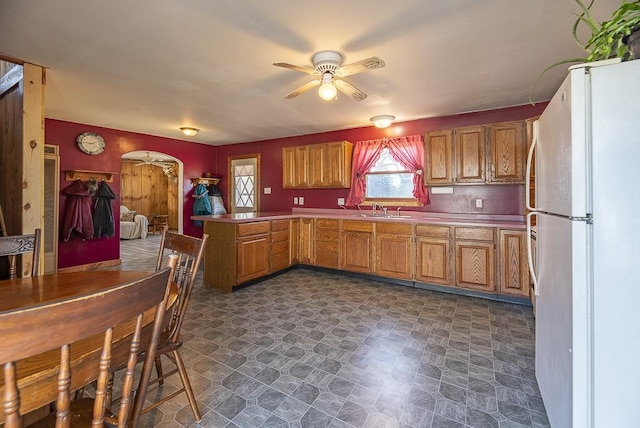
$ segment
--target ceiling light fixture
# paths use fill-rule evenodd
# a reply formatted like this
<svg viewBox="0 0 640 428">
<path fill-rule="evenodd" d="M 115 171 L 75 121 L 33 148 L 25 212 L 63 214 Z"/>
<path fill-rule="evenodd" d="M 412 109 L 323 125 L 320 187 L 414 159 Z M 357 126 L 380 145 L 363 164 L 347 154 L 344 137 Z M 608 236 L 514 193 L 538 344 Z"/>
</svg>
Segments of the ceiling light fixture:
<svg viewBox="0 0 640 428">
<path fill-rule="evenodd" d="M 184 135 L 189 136 L 195 136 L 199 131 L 199 129 L 192 127 L 182 127 L 178 128 L 183 132 Z"/>
<path fill-rule="evenodd" d="M 322 83 L 318 90 L 318 94 L 322 99 L 326 101 L 330 101 L 336 98 L 337 93 L 337 89 L 334 84 L 332 74 L 329 72 L 325 72 L 322 77 Z"/>
<path fill-rule="evenodd" d="M 389 115 L 379 115 L 370 118 L 370 121 L 373 122 L 374 126 L 378 128 L 385 128 L 389 126 L 393 121 L 395 118 L 395 116 Z"/>
</svg>

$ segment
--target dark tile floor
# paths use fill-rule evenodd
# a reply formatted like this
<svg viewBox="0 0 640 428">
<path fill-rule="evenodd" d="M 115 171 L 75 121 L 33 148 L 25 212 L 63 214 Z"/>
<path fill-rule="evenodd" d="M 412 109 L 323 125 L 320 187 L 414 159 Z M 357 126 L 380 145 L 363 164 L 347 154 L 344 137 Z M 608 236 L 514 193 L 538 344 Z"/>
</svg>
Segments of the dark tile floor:
<svg viewBox="0 0 640 428">
<path fill-rule="evenodd" d="M 182 352 L 204 419 L 197 425 L 183 394 L 148 414 L 142 420 L 145 427 L 402 427 L 426 428 L 453 427 L 549 427 L 534 374 L 534 320 L 531 308 L 435 292 L 305 269 L 296 269 L 227 295 L 203 287 L 201 277 L 197 282 L 183 330 L 185 341 Z M 153 269 L 160 239 L 151 235 L 145 240 L 121 241 L 123 269 Z M 165 384 L 163 394 L 176 390 L 176 379 Z"/>
</svg>

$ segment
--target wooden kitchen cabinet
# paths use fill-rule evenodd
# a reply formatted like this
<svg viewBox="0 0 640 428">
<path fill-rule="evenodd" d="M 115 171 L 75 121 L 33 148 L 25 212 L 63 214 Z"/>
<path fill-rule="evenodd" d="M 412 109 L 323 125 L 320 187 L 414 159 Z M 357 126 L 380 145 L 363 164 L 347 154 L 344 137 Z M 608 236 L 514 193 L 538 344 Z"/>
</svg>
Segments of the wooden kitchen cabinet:
<svg viewBox="0 0 640 428">
<path fill-rule="evenodd" d="M 374 238 L 373 227 L 374 223 L 368 221 L 342 220 L 341 248 L 341 259 L 340 268 L 344 270 L 365 273 L 372 273 L 374 264 L 373 253 L 373 244 Z"/>
<path fill-rule="evenodd" d="M 455 181 L 458 183 L 484 183 L 486 179 L 486 167 L 485 163 L 486 147 L 486 126 L 473 126 L 471 127 L 458 128 L 454 131 L 455 163 Z"/>
<path fill-rule="evenodd" d="M 525 167 L 525 123 L 521 121 L 493 124 L 489 126 L 488 159 L 488 164 L 487 183 L 513 183 L 520 184 L 524 183 Z"/>
<path fill-rule="evenodd" d="M 499 258 L 498 262 L 499 276 L 499 293 L 525 297 L 529 297 L 530 293 L 526 241 L 526 232 L 521 230 L 507 230 L 501 229 L 499 232 Z"/>
<path fill-rule="evenodd" d="M 315 219 L 311 218 L 300 218 L 299 240 L 298 257 L 298 262 L 302 264 L 308 264 L 313 265 L 315 262 L 315 241 L 314 237 L 315 229 Z"/>
<path fill-rule="evenodd" d="M 451 286 L 453 285 L 453 280 L 451 258 L 451 231 L 449 226 L 424 225 L 416 225 L 415 280 L 420 282 Z"/>
<path fill-rule="evenodd" d="M 290 221 L 288 220 L 271 220 L 270 247 L 270 267 L 269 272 L 273 273 L 284 269 L 290 266 L 290 245 L 289 241 L 290 237 Z"/>
<path fill-rule="evenodd" d="M 346 140 L 335 142 L 283 148 L 283 188 L 349 188 L 351 178 L 352 144 Z"/>
<path fill-rule="evenodd" d="M 265 275 L 269 273 L 269 233 L 270 225 L 267 220 L 262 222 L 237 224 L 237 265 L 236 284 L 240 284 Z"/>
<path fill-rule="evenodd" d="M 307 146 L 297 146 L 293 147 L 285 147 L 282 149 L 283 163 L 283 188 L 305 188 L 309 187 L 308 155 L 309 155 Z"/>
<path fill-rule="evenodd" d="M 376 224 L 375 243 L 375 274 L 386 277 L 410 280 L 413 278 L 413 253 L 412 224 L 380 222 Z"/>
<path fill-rule="evenodd" d="M 315 265 L 328 268 L 339 269 L 340 241 L 340 237 L 339 220 L 335 219 L 324 219 L 318 218 L 315 223 L 316 227 L 315 232 Z"/>
<path fill-rule="evenodd" d="M 495 229 L 491 228 L 475 227 L 454 227 L 455 251 L 454 259 L 455 269 L 455 285 L 459 287 L 468 288 L 488 292 L 495 292 L 496 288 L 495 279 L 495 263 L 494 259 L 495 247 Z"/>
<path fill-rule="evenodd" d="M 454 183 L 453 170 L 453 130 L 437 131 L 425 133 L 425 168 L 424 173 L 426 185 L 451 185 Z"/>
<path fill-rule="evenodd" d="M 290 234 L 289 241 L 290 261 L 290 265 L 298 265 L 299 261 L 300 234 L 300 219 L 296 218 L 290 220 Z"/>
</svg>

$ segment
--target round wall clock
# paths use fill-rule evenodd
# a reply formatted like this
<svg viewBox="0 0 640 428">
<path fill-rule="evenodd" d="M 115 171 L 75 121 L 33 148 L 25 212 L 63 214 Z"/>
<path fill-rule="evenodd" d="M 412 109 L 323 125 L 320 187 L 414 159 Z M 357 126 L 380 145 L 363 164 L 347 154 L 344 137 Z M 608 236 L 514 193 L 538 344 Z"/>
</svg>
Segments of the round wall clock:
<svg viewBox="0 0 640 428">
<path fill-rule="evenodd" d="M 83 152 L 90 155 L 96 155 L 102 153 L 105 149 L 105 142 L 103 138 L 99 135 L 95 133 L 91 132 L 84 132 L 77 137 L 76 142 L 79 149 Z"/>
</svg>

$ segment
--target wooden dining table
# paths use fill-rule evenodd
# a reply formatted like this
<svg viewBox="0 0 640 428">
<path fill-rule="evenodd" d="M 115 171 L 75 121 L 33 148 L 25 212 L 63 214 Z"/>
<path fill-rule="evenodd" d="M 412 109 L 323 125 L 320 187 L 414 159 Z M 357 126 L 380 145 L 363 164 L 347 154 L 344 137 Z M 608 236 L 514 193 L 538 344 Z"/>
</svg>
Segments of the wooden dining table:
<svg viewBox="0 0 640 428">
<path fill-rule="evenodd" d="M 115 270 L 111 271 L 89 271 L 53 274 L 0 281 L 0 313 L 26 309 L 68 298 L 88 295 L 121 284 L 141 279 L 151 274 L 150 272 Z M 21 402 L 20 407 L 20 414 L 25 414 L 55 401 L 57 394 L 57 378 L 60 361 L 59 348 L 45 353 L 19 361 L 16 365 Z M 71 344 L 71 390 L 83 388 L 98 377 L 98 363 L 103 344 L 103 335 L 99 334 L 90 338 Z M 126 364 L 131 338 L 135 325 L 135 318 L 129 322 L 115 326 L 111 368 L 116 369 Z M 145 313 L 143 323 L 146 327 L 143 331 L 142 349 L 146 348 L 154 316 L 155 308 Z M 167 309 L 168 314 L 177 298 L 178 289 L 176 284 L 172 284 Z M 0 369 L 0 397 L 4 392 L 4 375 Z M 0 354 L 2 351 L 2 327 L 0 323 Z M 4 413 L 0 411 L 0 424 L 4 421 Z M 34 332 L 34 340 L 38 339 L 39 332 Z M 168 321 L 169 316 L 165 316 L 165 325 Z"/>
</svg>

